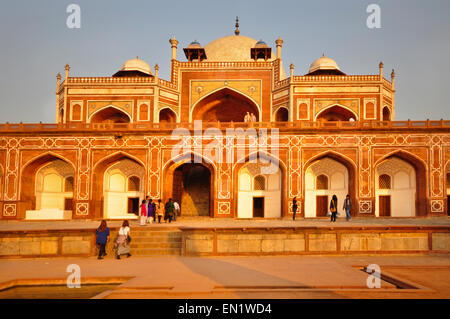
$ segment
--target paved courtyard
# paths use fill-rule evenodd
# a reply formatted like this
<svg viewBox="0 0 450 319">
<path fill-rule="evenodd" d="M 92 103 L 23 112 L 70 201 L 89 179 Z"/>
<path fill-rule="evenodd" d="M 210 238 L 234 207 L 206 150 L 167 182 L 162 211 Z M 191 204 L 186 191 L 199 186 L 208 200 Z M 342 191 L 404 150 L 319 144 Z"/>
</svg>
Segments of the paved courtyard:
<svg viewBox="0 0 450 319">
<path fill-rule="evenodd" d="M 133 257 L 116 260 L 109 256 L 102 260 L 94 258 L 18 259 L 0 260 L 0 284 L 4 286 L 8 281 L 20 279 L 42 284 L 59 282 L 65 285 L 68 274 L 65 270 L 70 263 L 80 265 L 82 283 L 95 283 L 121 280 L 123 284 L 95 296 L 99 298 L 254 298 L 260 299 L 271 298 L 334 298 L 450 298 L 450 256 L 446 255 L 417 256 L 339 256 L 334 257 L 314 256 L 226 257 Z M 367 282 L 368 274 L 360 269 L 370 264 L 378 264 L 381 268 L 382 276 L 388 276 L 388 281 L 382 280 L 380 288 L 368 289 Z"/>
<path fill-rule="evenodd" d="M 179 218 L 176 222 L 147 225 L 149 227 L 195 227 L 197 228 L 204 227 L 208 228 L 213 227 L 293 227 L 349 227 L 355 226 L 359 227 L 372 226 L 450 226 L 450 218 L 446 217 L 410 218 L 367 218 L 357 217 L 348 222 L 343 218 L 339 218 L 336 223 L 331 224 L 328 218 L 298 219 L 294 221 L 290 219 L 254 219 L 250 220 L 244 219 L 224 219 L 202 218 Z M 0 231 L 55 229 L 94 229 L 98 227 L 100 222 L 96 220 L 42 221 L 8 221 L 2 220 L 0 223 Z M 119 227 L 122 221 L 108 221 L 108 226 L 113 227 Z M 137 221 L 131 221 L 131 227 L 140 225 Z"/>
</svg>

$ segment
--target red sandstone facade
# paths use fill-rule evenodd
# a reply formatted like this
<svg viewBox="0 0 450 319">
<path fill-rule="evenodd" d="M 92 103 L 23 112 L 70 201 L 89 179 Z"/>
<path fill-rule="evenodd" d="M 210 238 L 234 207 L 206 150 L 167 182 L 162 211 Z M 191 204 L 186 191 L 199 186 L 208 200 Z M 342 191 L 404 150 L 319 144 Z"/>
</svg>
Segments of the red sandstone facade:
<svg viewBox="0 0 450 319">
<path fill-rule="evenodd" d="M 157 65 L 154 74 L 144 61 L 130 59 L 114 77 L 70 77 L 68 65 L 63 83 L 57 83 L 56 124 L 0 124 L 0 219 L 25 219 L 27 211 L 39 209 L 37 172 L 56 160 L 64 161 L 73 171 L 70 200 L 66 201 L 65 210 L 72 210 L 72 219 L 94 219 L 109 218 L 105 213 L 105 173 L 125 158 L 142 168 L 143 175 L 137 179 L 141 193 L 156 199 L 181 198 L 185 181 L 181 182 L 191 168 L 179 168 L 195 158 L 201 158 L 203 167 L 207 170 L 209 199 L 202 209 L 206 215 L 217 218 L 235 218 L 244 216 L 239 214 L 240 170 L 247 164 L 256 147 L 250 139 L 240 140 L 234 136 L 226 136 L 227 129 L 255 129 L 258 134 L 266 128 L 268 138 L 257 140 L 256 148 L 261 157 L 278 162 L 281 176 L 279 205 L 281 218 L 291 216 L 293 197 L 299 201 L 299 216 L 315 217 L 308 213 L 307 196 L 319 196 L 319 181 L 310 190 L 308 169 L 322 160 L 329 159 L 345 168 L 345 189 L 353 199 L 352 215 L 375 216 L 376 206 L 381 213 L 379 193 L 382 178 L 377 169 L 389 159 L 396 158 L 412 167 L 413 216 L 448 215 L 448 179 L 450 159 L 450 121 L 395 121 L 395 76 L 393 72 L 390 81 L 383 77 L 383 64 L 376 75 L 345 75 L 330 58 L 323 57 L 312 64 L 308 75 L 295 76 L 292 64 L 289 77 L 285 77 L 281 56 L 282 41 L 278 38 L 276 56 L 251 60 L 250 49 L 258 48 L 253 39 L 237 35 L 219 39 L 206 46 L 198 61 L 182 62 L 176 59 L 177 41 L 172 39 L 171 80 L 159 79 Z M 234 45 L 249 51 L 247 59 L 227 47 Z M 175 128 L 184 129 L 189 134 L 181 138 L 171 138 Z M 246 112 L 255 113 L 258 122 L 243 122 Z M 195 120 L 202 120 L 201 135 L 194 133 Z M 186 149 L 174 158 L 174 150 L 181 142 Z M 226 158 L 232 158 L 231 162 L 218 161 L 217 149 Z M 273 129 L 278 129 L 278 141 L 272 137 Z M 204 48 L 193 45 L 194 52 Z M 212 134 L 212 128 L 224 135 Z M 210 146 L 214 138 L 218 146 Z M 220 62 L 220 50 L 225 51 Z M 315 172 L 310 175 L 319 178 Z M 320 206 L 318 198 L 316 209 Z"/>
</svg>

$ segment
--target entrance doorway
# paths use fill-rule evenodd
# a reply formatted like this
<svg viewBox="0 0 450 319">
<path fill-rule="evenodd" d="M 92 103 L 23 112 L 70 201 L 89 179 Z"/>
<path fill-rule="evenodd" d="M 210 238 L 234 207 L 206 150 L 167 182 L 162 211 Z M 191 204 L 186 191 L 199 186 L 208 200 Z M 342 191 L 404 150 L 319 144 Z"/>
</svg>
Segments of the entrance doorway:
<svg viewBox="0 0 450 319">
<path fill-rule="evenodd" d="M 139 216 L 139 197 L 129 197 L 128 200 L 128 204 L 127 213 L 130 214 L 134 214 L 138 216 Z"/>
<path fill-rule="evenodd" d="M 319 217 L 326 217 L 328 210 L 328 196 L 326 195 L 319 195 L 321 196 L 316 196 L 316 216 Z"/>
<path fill-rule="evenodd" d="M 387 217 L 391 216 L 391 196 L 389 195 L 381 195 L 383 196 L 379 196 L 379 216 L 382 217 Z"/>
<path fill-rule="evenodd" d="M 450 215 L 450 195 L 448 195 L 447 198 L 447 213 L 449 217 Z"/>
<path fill-rule="evenodd" d="M 173 173 L 172 199 L 180 204 L 181 209 L 180 216 L 210 216 L 211 206 L 211 174 L 209 169 L 201 164 L 193 163 L 185 163 L 178 167 Z"/>
<path fill-rule="evenodd" d="M 264 197 L 253 197 L 253 217 L 259 217 L 263 218 L 264 216 Z"/>
<path fill-rule="evenodd" d="M 73 198 L 65 198 L 64 206 L 64 210 L 73 210 Z"/>
</svg>

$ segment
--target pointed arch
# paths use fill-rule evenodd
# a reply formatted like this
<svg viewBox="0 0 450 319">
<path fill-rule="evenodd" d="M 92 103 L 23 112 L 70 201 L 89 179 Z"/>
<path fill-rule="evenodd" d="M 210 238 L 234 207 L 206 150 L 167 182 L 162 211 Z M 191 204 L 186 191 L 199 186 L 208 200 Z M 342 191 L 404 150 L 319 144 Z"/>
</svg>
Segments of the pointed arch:
<svg viewBox="0 0 450 319">
<path fill-rule="evenodd" d="M 416 187 L 415 210 L 416 210 L 415 215 L 418 216 L 425 216 L 429 214 L 428 195 L 429 197 L 428 188 L 428 174 L 427 170 L 428 164 L 422 159 L 416 155 L 406 150 L 396 150 L 386 154 L 375 162 L 374 165 L 375 171 L 378 166 L 386 160 L 392 158 L 396 157 L 412 165 L 415 170 L 415 176 L 416 178 L 415 183 Z M 376 174 L 372 174 L 374 179 Z"/>
<path fill-rule="evenodd" d="M 104 192 L 104 188 L 105 172 L 113 165 L 121 161 L 121 160 L 128 159 L 136 163 L 142 167 L 145 172 L 146 165 L 138 158 L 128 153 L 121 151 L 116 152 L 106 156 L 97 161 L 93 166 L 92 183 L 93 186 L 91 190 L 92 198 L 92 208 L 89 215 L 94 218 L 103 218 L 104 212 L 104 200 L 103 196 Z M 145 193 L 147 181 L 147 174 L 144 174 L 144 177 L 142 189 Z"/>
<path fill-rule="evenodd" d="M 288 203 L 285 199 L 287 192 L 287 172 L 288 170 L 286 165 L 279 157 L 269 153 L 265 151 L 255 151 L 251 153 L 238 159 L 234 164 L 232 168 L 233 196 L 232 207 L 233 217 L 238 217 L 238 201 L 240 189 L 239 184 L 239 173 L 242 168 L 252 162 L 248 161 L 255 159 L 257 160 L 262 158 L 269 163 L 277 165 L 281 176 L 280 187 L 280 217 L 288 216 L 289 206 L 288 208 Z M 269 181 L 267 187 L 270 188 Z"/>
<path fill-rule="evenodd" d="M 111 110 L 115 110 L 116 114 L 122 115 L 122 118 L 125 122 L 133 122 L 131 115 L 126 112 L 122 109 L 118 107 L 111 104 L 97 110 L 88 116 L 88 123 L 102 123 L 104 119 L 102 121 L 98 122 L 94 121 L 94 117 L 99 117 L 100 113 L 108 112 L 112 114 Z M 118 122 L 121 123 L 125 123 L 123 122 Z M 123 117 L 124 115 L 126 118 Z"/>
<path fill-rule="evenodd" d="M 159 123 L 166 122 L 170 123 L 174 123 L 178 122 L 178 117 L 177 113 L 171 108 L 169 107 L 164 107 L 160 109 L 158 113 L 158 119 Z"/>
<path fill-rule="evenodd" d="M 317 121 L 321 115 L 322 116 L 334 108 L 335 110 L 339 110 L 339 108 L 343 109 L 343 110 L 348 113 L 343 115 L 345 116 L 343 117 L 347 117 L 346 121 L 350 120 L 352 114 L 354 116 L 354 120 L 357 121 L 359 120 L 359 117 L 357 113 L 348 107 L 340 104 L 338 103 L 328 106 L 321 110 L 315 115 L 314 120 L 315 121 Z"/>
<path fill-rule="evenodd" d="M 288 122 L 289 120 L 289 110 L 287 107 L 283 106 L 280 107 L 275 110 L 274 115 L 274 121 L 277 122 Z"/>
<path fill-rule="evenodd" d="M 357 209 L 359 206 L 359 200 L 357 191 L 357 187 L 358 181 L 356 175 L 357 167 L 353 160 L 347 156 L 343 154 L 331 150 L 327 150 L 316 155 L 307 160 L 303 165 L 302 172 L 302 193 L 305 202 L 306 200 L 306 172 L 309 167 L 316 162 L 326 158 L 329 158 L 343 165 L 347 169 L 348 175 L 348 193 L 353 203 L 351 212 L 352 216 L 357 215 L 358 212 Z M 305 205 L 301 205 L 303 206 L 303 213 L 305 213 Z M 329 179 L 329 183 L 331 183 L 331 179 Z"/>
<path fill-rule="evenodd" d="M 389 107 L 388 106 L 384 106 L 382 110 L 382 121 L 390 121 L 391 119 L 391 111 Z"/>
<path fill-rule="evenodd" d="M 180 154 L 167 161 L 162 168 L 162 175 L 161 182 L 162 196 L 161 200 L 164 202 L 170 198 L 174 198 L 174 188 L 174 184 L 181 182 L 177 178 L 176 170 L 181 169 L 184 164 L 190 164 L 205 167 L 209 172 L 209 217 L 215 217 L 215 209 L 216 177 L 216 172 L 217 168 L 214 162 L 202 155 L 192 151 L 190 151 Z M 179 202 L 180 206 L 182 206 L 182 202 Z"/>
<path fill-rule="evenodd" d="M 36 177 L 39 170 L 46 165 L 56 160 L 61 160 L 71 168 L 73 173 L 72 175 L 75 176 L 76 170 L 76 166 L 69 160 L 63 156 L 59 154 L 52 152 L 47 152 L 34 157 L 29 160 L 23 165 L 20 173 L 19 188 L 19 197 L 22 203 L 19 210 L 19 216 L 22 216 L 24 219 L 27 210 L 36 210 Z M 76 181 L 74 181 L 74 187 L 76 190 Z"/>
<path fill-rule="evenodd" d="M 212 98 L 216 95 L 223 93 L 224 95 L 229 94 L 237 99 L 241 98 L 240 99 L 247 104 L 247 107 L 242 107 L 248 111 L 257 112 L 256 116 L 258 121 L 262 121 L 262 111 L 260 105 L 250 96 L 246 94 L 231 87 L 225 86 L 217 89 L 210 92 L 195 102 L 190 109 L 189 114 L 189 122 L 195 121 L 195 114 L 199 113 L 199 107 L 203 105 L 207 105 Z M 233 122 L 243 122 L 245 114 L 239 114 L 239 119 Z"/>
</svg>

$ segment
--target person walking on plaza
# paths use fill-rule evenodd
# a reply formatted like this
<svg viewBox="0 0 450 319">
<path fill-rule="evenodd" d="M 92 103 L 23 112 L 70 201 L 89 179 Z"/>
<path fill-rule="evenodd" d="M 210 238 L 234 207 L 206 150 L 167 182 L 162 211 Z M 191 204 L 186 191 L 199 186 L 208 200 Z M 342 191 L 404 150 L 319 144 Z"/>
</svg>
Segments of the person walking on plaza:
<svg viewBox="0 0 450 319">
<path fill-rule="evenodd" d="M 343 208 L 346 213 L 346 217 L 347 221 L 351 220 L 351 216 L 350 212 L 352 207 L 352 202 L 348 193 L 344 202 Z"/>
<path fill-rule="evenodd" d="M 337 210 L 337 196 L 335 195 L 333 195 L 330 203 L 331 221 L 329 222 L 336 222 Z"/>
<path fill-rule="evenodd" d="M 152 223 L 153 220 L 154 222 L 154 213 L 155 215 L 154 208 L 154 204 L 152 203 L 152 199 L 149 199 L 147 203 L 147 223 Z"/>
<path fill-rule="evenodd" d="M 127 220 L 124 220 L 120 229 L 119 228 L 118 236 L 115 243 L 116 251 L 116 258 L 119 259 L 121 255 L 125 255 L 126 254 L 128 258 L 129 257 L 131 256 L 130 251 L 130 246 L 129 244 L 131 240 L 130 233 L 130 229 L 129 224 Z"/>
<path fill-rule="evenodd" d="M 146 225 L 147 215 L 147 204 L 146 200 L 142 200 L 141 206 L 140 221 L 140 226 L 144 226 Z"/>
<path fill-rule="evenodd" d="M 175 201 L 173 204 L 174 204 L 174 221 L 176 221 L 178 214 L 179 216 L 180 210 L 180 204 L 179 206 L 178 202 Z"/>
<path fill-rule="evenodd" d="M 158 221 L 159 225 L 161 223 L 161 219 L 163 216 L 163 208 L 161 203 L 161 199 L 159 199 L 157 204 L 156 205 L 156 213 L 158 217 Z"/>
<path fill-rule="evenodd" d="M 295 221 L 296 212 L 298 207 L 296 197 L 294 197 L 293 202 L 293 220 Z"/>
<path fill-rule="evenodd" d="M 108 238 L 110 234 L 110 231 L 105 220 L 102 220 L 100 225 L 96 231 L 96 244 L 99 249 L 98 258 L 99 259 L 103 259 L 103 256 L 107 256 L 105 248 L 108 241 Z"/>
<path fill-rule="evenodd" d="M 157 212 L 156 207 L 157 203 L 156 205 L 156 199 L 155 202 L 151 202 L 152 209 L 153 213 L 153 222 L 155 222 L 156 224 Z"/>
<path fill-rule="evenodd" d="M 168 219 L 170 224 L 171 223 L 173 216 L 175 208 L 174 207 L 174 203 L 172 202 L 172 198 L 169 198 L 169 201 L 166 203 L 165 208 L 165 218 L 166 224 Z"/>
</svg>

